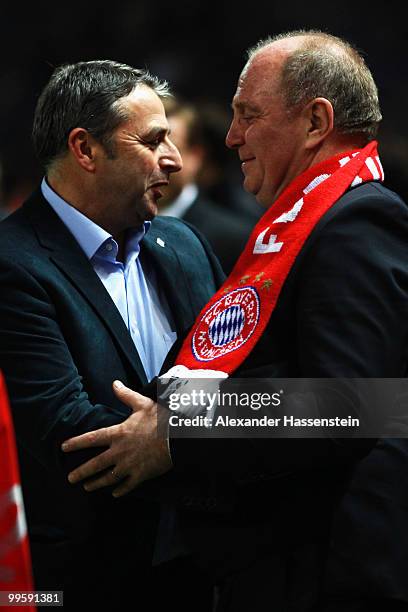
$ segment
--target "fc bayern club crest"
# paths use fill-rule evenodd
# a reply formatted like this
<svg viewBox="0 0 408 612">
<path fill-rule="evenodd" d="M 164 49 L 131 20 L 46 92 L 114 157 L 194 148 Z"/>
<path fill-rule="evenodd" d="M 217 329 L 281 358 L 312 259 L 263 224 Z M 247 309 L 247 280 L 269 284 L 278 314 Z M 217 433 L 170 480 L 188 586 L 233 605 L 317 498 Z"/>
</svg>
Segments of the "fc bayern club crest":
<svg viewBox="0 0 408 612">
<path fill-rule="evenodd" d="M 200 361 L 209 361 L 223 356 L 240 348 L 252 335 L 259 321 L 260 307 L 259 295 L 254 287 L 246 286 L 229 292 L 212 305 L 203 316 L 192 338 L 192 348 L 195 358 Z"/>
</svg>

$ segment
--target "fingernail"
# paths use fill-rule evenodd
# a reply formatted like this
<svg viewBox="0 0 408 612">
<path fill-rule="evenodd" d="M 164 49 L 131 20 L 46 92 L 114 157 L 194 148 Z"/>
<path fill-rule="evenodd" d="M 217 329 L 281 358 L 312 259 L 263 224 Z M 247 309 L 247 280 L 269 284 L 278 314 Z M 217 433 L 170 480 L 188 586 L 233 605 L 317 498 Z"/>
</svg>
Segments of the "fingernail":
<svg viewBox="0 0 408 612">
<path fill-rule="evenodd" d="M 68 476 L 68 480 L 71 484 L 73 482 L 74 478 L 72 474 L 69 474 Z"/>
<path fill-rule="evenodd" d="M 64 451 L 66 451 L 68 447 L 68 445 L 65 441 L 61 446 L 61 449 Z"/>
<path fill-rule="evenodd" d="M 116 380 L 113 382 L 113 386 L 117 389 L 123 388 L 124 386 L 124 385 L 120 380 Z"/>
</svg>

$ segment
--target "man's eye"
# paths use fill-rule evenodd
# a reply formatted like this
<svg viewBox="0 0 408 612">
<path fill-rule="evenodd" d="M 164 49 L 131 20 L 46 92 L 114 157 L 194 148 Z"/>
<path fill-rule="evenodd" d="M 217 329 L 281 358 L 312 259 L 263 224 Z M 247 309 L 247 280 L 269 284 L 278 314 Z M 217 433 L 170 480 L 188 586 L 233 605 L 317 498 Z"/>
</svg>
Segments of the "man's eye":
<svg viewBox="0 0 408 612">
<path fill-rule="evenodd" d="M 147 138 L 143 139 L 144 144 L 149 147 L 153 149 L 158 147 L 163 141 L 164 140 L 163 136 L 160 134 L 153 138 Z"/>
<path fill-rule="evenodd" d="M 153 148 L 157 148 L 161 142 L 163 140 L 159 137 L 155 139 L 148 142 L 149 146 L 151 146 Z"/>
</svg>

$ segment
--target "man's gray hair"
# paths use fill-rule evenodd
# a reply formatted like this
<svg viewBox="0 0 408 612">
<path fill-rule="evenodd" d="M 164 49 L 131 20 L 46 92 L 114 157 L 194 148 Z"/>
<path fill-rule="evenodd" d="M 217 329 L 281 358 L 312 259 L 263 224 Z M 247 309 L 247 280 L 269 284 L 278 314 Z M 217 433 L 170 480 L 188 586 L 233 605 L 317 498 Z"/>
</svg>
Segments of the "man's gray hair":
<svg viewBox="0 0 408 612">
<path fill-rule="evenodd" d="M 378 91 L 372 75 L 360 53 L 349 43 L 335 36 L 316 30 L 296 30 L 264 39 L 248 50 L 248 58 L 250 62 L 257 53 L 277 41 L 297 37 L 305 37 L 298 48 L 289 55 L 282 68 L 281 81 L 281 89 L 289 111 L 294 112 L 315 98 L 322 97 L 330 101 L 334 110 L 334 127 L 340 133 L 354 133 L 363 135 L 367 142 L 376 137 L 379 123 L 382 118 L 378 97 Z"/>
</svg>

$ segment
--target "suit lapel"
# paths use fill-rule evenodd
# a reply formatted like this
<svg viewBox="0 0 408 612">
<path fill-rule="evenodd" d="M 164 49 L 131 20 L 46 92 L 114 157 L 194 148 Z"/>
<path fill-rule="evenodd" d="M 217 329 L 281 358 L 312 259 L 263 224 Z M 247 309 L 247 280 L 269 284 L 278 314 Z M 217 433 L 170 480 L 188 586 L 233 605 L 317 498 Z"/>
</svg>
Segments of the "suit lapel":
<svg viewBox="0 0 408 612">
<path fill-rule="evenodd" d="M 179 337 L 184 334 L 186 330 L 190 328 L 196 317 L 196 313 L 193 305 L 190 287 L 176 252 L 167 242 L 165 233 L 157 230 L 153 224 L 143 240 L 141 254 L 142 261 L 154 266 L 156 273 L 159 286 L 165 295 L 176 326 L 176 330 Z"/>
<path fill-rule="evenodd" d="M 78 290 L 88 301 L 98 316 L 102 319 L 130 364 L 143 384 L 148 382 L 140 358 L 126 326 L 117 308 L 77 242 L 41 194 L 37 192 L 25 205 L 25 209 L 28 214 L 35 229 L 40 243 L 43 247 L 51 251 L 50 258 Z"/>
</svg>

